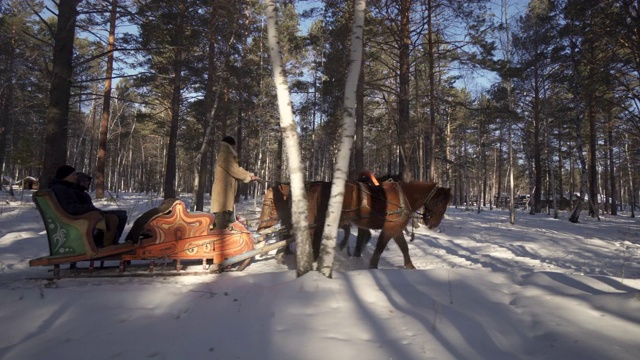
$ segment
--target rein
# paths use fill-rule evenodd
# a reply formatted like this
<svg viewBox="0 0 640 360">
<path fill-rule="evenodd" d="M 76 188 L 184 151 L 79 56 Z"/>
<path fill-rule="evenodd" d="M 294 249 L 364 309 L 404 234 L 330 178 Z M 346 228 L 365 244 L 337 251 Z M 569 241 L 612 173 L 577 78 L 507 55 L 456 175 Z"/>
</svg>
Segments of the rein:
<svg viewBox="0 0 640 360">
<path fill-rule="evenodd" d="M 437 190 L 437 185 L 435 185 L 431 191 L 427 196 L 423 202 L 423 206 L 424 208 L 425 204 L 431 200 L 435 194 Z M 410 242 L 413 242 L 415 239 L 415 230 L 413 224 L 414 218 L 411 218 L 411 231 Z M 419 216 L 423 216 L 425 212 L 416 211 L 415 213 L 419 215 Z"/>
<path fill-rule="evenodd" d="M 433 189 L 432 190 L 428 195 L 423 202 L 423 204 L 424 204 L 430 201 L 435 194 L 437 190 L 437 185 L 434 185 Z"/>
<path fill-rule="evenodd" d="M 431 200 L 437 191 L 437 186 L 434 186 L 434 187 L 431 192 L 430 192 L 422 203 L 424 208 L 427 202 L 428 202 Z M 415 211 L 415 213 L 421 216 L 425 213 L 420 211 Z"/>
</svg>

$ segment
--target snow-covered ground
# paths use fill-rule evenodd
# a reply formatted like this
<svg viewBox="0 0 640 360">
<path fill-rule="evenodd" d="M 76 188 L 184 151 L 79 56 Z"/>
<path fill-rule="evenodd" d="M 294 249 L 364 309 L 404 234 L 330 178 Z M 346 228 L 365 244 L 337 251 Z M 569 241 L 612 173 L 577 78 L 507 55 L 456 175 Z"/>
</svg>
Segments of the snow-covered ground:
<svg viewBox="0 0 640 360">
<path fill-rule="evenodd" d="M 506 210 L 467 211 L 450 207 L 438 232 L 419 227 L 410 246 L 411 257 L 418 270 L 402 270 L 402 257 L 394 242 L 383 254 L 378 271 L 366 269 L 374 245 L 369 244 L 362 259 L 347 258 L 344 252 L 337 257 L 333 280 L 314 272 L 297 279 L 290 260 L 278 265 L 272 254 L 257 257 L 245 271 L 203 276 L 139 278 L 87 278 L 50 281 L 29 279 L 49 275 L 47 268 L 29 268 L 27 260 L 48 254 L 44 225 L 27 191 L 10 200 L 4 191 L 0 196 L 0 359 L 401 359 L 637 359 L 640 353 L 640 221 L 626 215 L 602 217 L 601 222 L 582 214 L 580 224 L 569 223 L 565 212 L 556 220 L 545 214 L 532 216 L 518 211 L 516 225 L 509 224 Z M 117 201 L 96 204 L 104 208 L 123 208 L 130 213 L 129 229 L 136 217 L 162 200 L 148 195 L 122 194 Z M 240 212 L 250 220 L 251 230 L 255 229 L 260 203 L 249 201 L 240 204 Z"/>
</svg>

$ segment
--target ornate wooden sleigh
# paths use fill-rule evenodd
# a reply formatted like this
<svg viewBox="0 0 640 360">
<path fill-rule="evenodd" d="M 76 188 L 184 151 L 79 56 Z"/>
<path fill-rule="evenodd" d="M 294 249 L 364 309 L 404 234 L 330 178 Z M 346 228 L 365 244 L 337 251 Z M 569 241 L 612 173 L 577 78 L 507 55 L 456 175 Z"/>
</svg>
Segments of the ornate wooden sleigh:
<svg viewBox="0 0 640 360">
<path fill-rule="evenodd" d="M 200 212 L 189 213 L 184 203 L 178 199 L 167 199 L 159 206 L 146 212 L 135 221 L 123 244 L 101 248 L 97 248 L 94 241 L 94 235 L 104 227 L 104 222 L 99 212 L 94 212 L 78 216 L 69 215 L 61 208 L 53 194 L 47 189 L 34 193 L 33 199 L 41 215 L 46 228 L 49 245 L 50 255 L 28 261 L 30 266 L 54 266 L 54 277 L 60 276 L 60 265 L 68 263 L 74 269 L 77 262 L 89 261 L 89 268 L 93 269 L 93 261 L 118 260 L 120 273 L 124 273 L 126 264 L 134 260 L 149 260 L 149 272 L 154 272 L 155 260 L 174 260 L 178 272 L 181 268 L 180 260 L 202 260 L 203 269 L 209 267 L 209 271 L 217 271 L 239 263 L 237 269 L 242 271 L 250 262 L 252 257 L 269 249 L 254 250 L 254 241 L 250 232 L 239 222 L 232 223 L 228 229 L 214 230 L 215 220 L 213 214 Z"/>
<path fill-rule="evenodd" d="M 215 219 L 212 214 L 203 212 L 191 213 L 187 212 L 184 202 L 178 199 L 167 199 L 158 208 L 150 210 L 137 219 L 127 236 L 127 240 L 141 245 L 121 256 L 123 261 L 136 260 L 148 260 L 167 259 L 176 260 L 178 267 L 181 260 L 192 259 L 201 259 L 204 267 L 210 259 L 213 264 L 221 264 L 226 260 L 248 252 L 254 249 L 254 242 L 250 232 L 239 222 L 232 223 L 228 229 L 214 230 Z M 251 259 L 249 258 L 239 267 L 240 271 L 247 266 Z"/>
</svg>

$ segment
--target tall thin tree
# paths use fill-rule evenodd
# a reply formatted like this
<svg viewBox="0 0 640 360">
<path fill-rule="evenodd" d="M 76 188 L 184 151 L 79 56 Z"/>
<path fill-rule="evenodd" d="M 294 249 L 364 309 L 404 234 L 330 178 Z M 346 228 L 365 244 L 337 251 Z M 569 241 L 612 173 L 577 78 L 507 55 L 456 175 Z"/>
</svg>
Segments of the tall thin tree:
<svg viewBox="0 0 640 360">
<path fill-rule="evenodd" d="M 355 111 L 358 81 L 360 74 L 362 61 L 363 41 L 364 13 L 366 6 L 366 0 L 355 0 L 354 13 L 351 41 L 350 64 L 344 94 L 344 101 L 343 118 L 340 148 L 338 154 L 333 178 L 326 223 L 323 232 L 321 249 L 318 264 L 318 270 L 329 279 L 332 275 L 338 227 L 342 209 L 346 179 L 349 169 L 349 161 L 355 133 Z"/>
<path fill-rule="evenodd" d="M 103 107 L 100 128 L 96 175 L 96 198 L 100 199 L 104 197 L 105 185 L 105 169 L 107 146 L 108 125 L 110 116 L 110 110 L 114 56 L 117 10 L 118 0 L 111 0 L 111 5 L 109 25 L 109 33 L 107 49 L 107 58 L 104 93 L 103 96 Z"/>
<path fill-rule="evenodd" d="M 269 51 L 272 62 L 272 70 L 277 94 L 280 117 L 280 124 L 287 151 L 287 155 L 289 163 L 292 203 L 292 215 L 293 229 L 296 239 L 297 276 L 301 276 L 312 270 L 313 262 L 313 257 L 308 225 L 306 196 L 298 132 L 294 120 L 288 83 L 285 74 L 279 42 L 277 27 L 277 14 L 275 0 L 266 0 L 266 8 Z"/>
<path fill-rule="evenodd" d="M 76 21 L 78 14 L 77 7 L 81 0 L 60 0 L 58 4 L 58 18 L 53 55 L 52 74 L 45 132 L 44 154 L 40 184 L 41 188 L 48 188 L 49 181 L 53 176 L 57 168 L 67 162 L 69 107 L 73 70 L 72 58 L 73 58 Z"/>
</svg>

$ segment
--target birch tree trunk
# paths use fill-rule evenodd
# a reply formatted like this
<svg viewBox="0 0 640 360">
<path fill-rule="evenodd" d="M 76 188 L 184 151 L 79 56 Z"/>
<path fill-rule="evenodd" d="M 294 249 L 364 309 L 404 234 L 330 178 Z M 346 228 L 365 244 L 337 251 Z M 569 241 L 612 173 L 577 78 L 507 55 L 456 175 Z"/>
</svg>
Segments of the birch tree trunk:
<svg viewBox="0 0 640 360">
<path fill-rule="evenodd" d="M 331 195 L 327 212 L 327 218 L 323 232 L 320 256 L 318 262 L 318 270 L 325 276 L 331 278 L 332 274 L 338 229 L 342 208 L 346 178 L 348 174 L 350 155 L 355 133 L 355 118 L 356 90 L 361 69 L 364 19 L 364 13 L 366 5 L 366 0 L 355 0 L 354 13 L 354 21 L 352 30 L 350 64 L 345 87 L 344 100 L 344 107 L 341 142 L 332 183 Z"/>
<path fill-rule="evenodd" d="M 355 164 L 354 168 L 355 172 L 354 179 L 358 172 L 365 168 L 364 161 L 364 114 L 363 110 L 364 104 L 364 71 L 360 71 L 357 89 L 356 122 L 355 155 L 354 160 Z"/>
<path fill-rule="evenodd" d="M 307 205 L 298 132 L 294 120 L 289 89 L 282 62 L 276 20 L 276 0 L 266 0 L 266 7 L 268 38 L 270 56 L 272 61 L 273 75 L 276 88 L 279 108 L 281 129 L 286 146 L 289 164 L 292 202 L 292 218 L 294 235 L 296 239 L 297 276 L 299 277 L 312 270 L 313 260 L 312 248 L 310 239 L 307 212 Z"/>
</svg>

